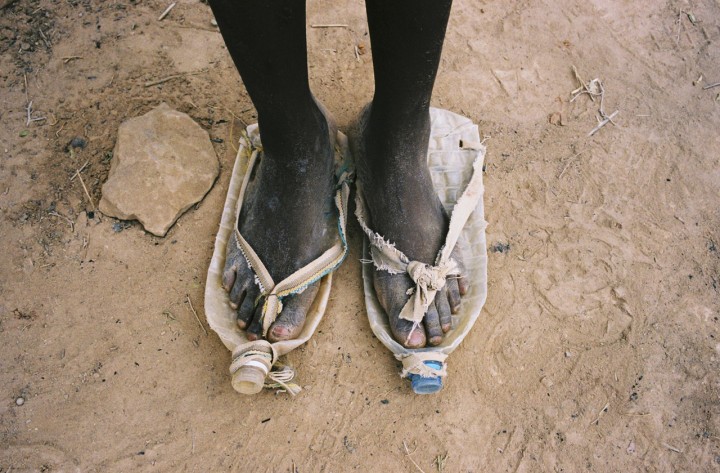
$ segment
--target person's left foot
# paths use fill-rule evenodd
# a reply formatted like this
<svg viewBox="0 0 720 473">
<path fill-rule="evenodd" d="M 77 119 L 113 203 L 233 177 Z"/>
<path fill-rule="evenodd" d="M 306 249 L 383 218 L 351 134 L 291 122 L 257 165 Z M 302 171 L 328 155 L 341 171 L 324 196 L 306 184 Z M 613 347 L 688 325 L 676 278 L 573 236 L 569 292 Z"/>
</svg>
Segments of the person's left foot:
<svg viewBox="0 0 720 473">
<path fill-rule="evenodd" d="M 427 163 L 427 155 L 430 131 L 429 110 L 398 117 L 387 111 L 378 111 L 369 107 L 361 119 L 357 165 L 358 177 L 369 214 L 368 227 L 392 243 L 410 259 L 433 265 L 447 233 L 449 220 L 434 189 Z M 442 343 L 443 336 L 451 327 L 451 314 L 457 311 L 468 285 L 466 279 L 448 277 L 445 285 L 436 295 L 425 316 L 423 326 L 413 330 L 413 323 L 398 317 L 408 298 L 408 291 L 415 286 L 408 274 L 393 274 L 379 270 L 374 272 L 374 287 L 381 305 L 388 315 L 390 327 L 394 338 L 405 347 L 415 348 Z"/>
</svg>

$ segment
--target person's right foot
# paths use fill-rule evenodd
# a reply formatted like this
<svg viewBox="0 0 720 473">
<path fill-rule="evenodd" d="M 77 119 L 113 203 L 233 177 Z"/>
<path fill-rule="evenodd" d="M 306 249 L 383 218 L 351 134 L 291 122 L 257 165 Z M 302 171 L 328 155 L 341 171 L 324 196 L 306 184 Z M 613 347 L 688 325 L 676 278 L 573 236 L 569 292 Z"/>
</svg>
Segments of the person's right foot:
<svg viewBox="0 0 720 473">
<path fill-rule="evenodd" d="M 299 116 L 293 116 L 283 123 L 259 120 L 263 148 L 246 191 L 238 224 L 239 231 L 258 255 L 276 284 L 318 257 L 336 241 L 338 214 L 334 204 L 334 134 L 331 140 L 328 120 L 313 101 Z M 263 302 L 254 272 L 248 265 L 233 236 L 228 245 L 222 286 L 230 293 L 231 305 L 238 310 L 238 325 L 247 331 L 248 339 L 255 340 L 262 336 L 262 308 Z M 284 298 L 282 311 L 267 333 L 267 338 L 272 341 L 296 338 L 302 329 L 307 312 L 317 293 L 319 283 L 314 283 L 303 292 Z"/>
<path fill-rule="evenodd" d="M 430 119 L 428 109 L 401 117 L 391 117 L 391 113 L 380 112 L 368 107 L 361 118 L 359 154 L 356 158 L 359 179 L 369 214 L 368 227 L 392 243 L 410 259 L 433 265 L 445 238 L 449 222 L 433 186 L 426 160 L 430 133 Z M 436 295 L 425 316 L 423 326 L 412 331 L 413 323 L 398 317 L 409 297 L 407 291 L 415 286 L 408 274 L 391 274 L 377 269 L 374 273 L 374 286 L 380 303 L 388 315 L 393 336 L 402 345 L 413 348 L 439 344 L 451 326 L 451 315 L 459 309 L 462 294 L 467 290 L 467 279 L 448 277 L 446 284 Z"/>
</svg>

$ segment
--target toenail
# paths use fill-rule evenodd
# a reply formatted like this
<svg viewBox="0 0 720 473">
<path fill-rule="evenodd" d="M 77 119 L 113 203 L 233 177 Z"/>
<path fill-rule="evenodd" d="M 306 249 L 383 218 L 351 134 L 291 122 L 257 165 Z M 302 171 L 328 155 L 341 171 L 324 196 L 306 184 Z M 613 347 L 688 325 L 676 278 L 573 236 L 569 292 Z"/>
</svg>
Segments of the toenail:
<svg viewBox="0 0 720 473">
<path fill-rule="evenodd" d="M 272 331 L 273 338 L 278 339 L 284 339 L 289 337 L 291 333 L 291 329 L 288 327 L 280 325 L 273 327 L 271 333 Z"/>
<path fill-rule="evenodd" d="M 419 330 L 415 330 L 407 339 L 407 347 L 414 348 L 421 347 L 425 345 L 425 338 Z"/>
</svg>

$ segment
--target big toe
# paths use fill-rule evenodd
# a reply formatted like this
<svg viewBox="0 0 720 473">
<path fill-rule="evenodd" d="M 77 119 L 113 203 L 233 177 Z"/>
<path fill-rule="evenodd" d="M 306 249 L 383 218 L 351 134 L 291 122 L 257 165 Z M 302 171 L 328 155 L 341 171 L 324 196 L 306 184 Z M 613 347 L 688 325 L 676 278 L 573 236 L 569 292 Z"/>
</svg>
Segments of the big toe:
<svg viewBox="0 0 720 473">
<path fill-rule="evenodd" d="M 301 293 L 287 297 L 283 302 L 283 309 L 277 320 L 273 323 L 268 331 L 267 335 L 268 341 L 275 342 L 285 340 L 290 340 L 298 337 L 304 327 L 308 312 L 317 295 L 319 287 L 319 283 L 315 283 L 307 288 Z"/>
<path fill-rule="evenodd" d="M 421 325 L 414 327 L 413 323 L 398 319 L 398 323 L 394 326 L 392 330 L 394 338 L 406 348 L 421 348 L 427 345 L 427 338 L 423 326 Z"/>
</svg>

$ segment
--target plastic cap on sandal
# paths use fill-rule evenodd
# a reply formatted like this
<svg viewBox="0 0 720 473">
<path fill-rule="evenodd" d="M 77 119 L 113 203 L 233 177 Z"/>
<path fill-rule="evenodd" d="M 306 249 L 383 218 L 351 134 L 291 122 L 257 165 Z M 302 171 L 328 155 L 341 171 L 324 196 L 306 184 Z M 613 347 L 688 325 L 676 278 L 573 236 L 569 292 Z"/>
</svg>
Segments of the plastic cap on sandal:
<svg viewBox="0 0 720 473">
<path fill-rule="evenodd" d="M 411 374 L 407 377 L 410 379 L 413 391 L 417 394 L 433 394 L 442 390 L 443 388 L 442 378 L 440 376 L 426 377 L 416 374 Z M 427 360 L 422 362 L 429 367 L 438 370 L 442 369 L 442 362 Z"/>
<path fill-rule="evenodd" d="M 262 391 L 265 382 L 266 372 L 258 367 L 246 365 L 239 368 L 232 376 L 232 387 L 238 392 L 244 394 L 256 394 Z"/>
</svg>

